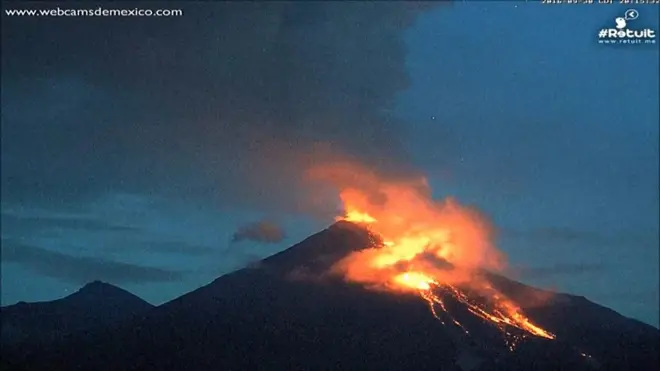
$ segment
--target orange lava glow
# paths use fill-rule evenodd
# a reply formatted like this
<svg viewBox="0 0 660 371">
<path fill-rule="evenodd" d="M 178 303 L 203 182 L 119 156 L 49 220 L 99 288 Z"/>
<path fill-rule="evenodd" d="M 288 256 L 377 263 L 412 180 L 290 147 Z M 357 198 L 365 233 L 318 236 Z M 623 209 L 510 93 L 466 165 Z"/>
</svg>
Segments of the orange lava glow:
<svg viewBox="0 0 660 371">
<path fill-rule="evenodd" d="M 334 267 L 334 271 L 343 275 L 347 280 L 398 292 L 416 293 L 428 302 L 433 315 L 444 324 L 443 317 L 469 334 L 468 330 L 448 312 L 443 298 L 449 297 L 466 306 L 471 313 L 501 330 L 511 348 L 521 339 L 508 331 L 509 326 L 517 328 L 525 334 L 553 339 L 554 335 L 531 322 L 517 305 L 495 289 L 482 276 L 483 270 L 498 272 L 504 268 L 504 255 L 492 244 L 490 224 L 475 210 L 461 205 L 451 198 L 439 201 L 433 199 L 427 182 L 422 176 L 409 179 L 383 179 L 377 174 L 352 163 L 345 162 L 329 164 L 311 169 L 308 174 L 311 179 L 328 183 L 337 188 L 344 210 L 344 215 L 337 218 L 362 225 L 381 241 L 376 248 L 366 249 L 348 255 Z M 467 296 L 464 287 L 477 294 L 486 300 L 487 304 L 473 302 L 473 295 Z"/>
<path fill-rule="evenodd" d="M 364 223 L 369 224 L 375 222 L 376 220 L 368 214 L 353 210 L 349 210 L 351 211 L 346 211 L 346 215 L 342 217 L 337 217 L 336 219 L 337 221 L 342 220 L 348 221 L 356 223 Z"/>
</svg>

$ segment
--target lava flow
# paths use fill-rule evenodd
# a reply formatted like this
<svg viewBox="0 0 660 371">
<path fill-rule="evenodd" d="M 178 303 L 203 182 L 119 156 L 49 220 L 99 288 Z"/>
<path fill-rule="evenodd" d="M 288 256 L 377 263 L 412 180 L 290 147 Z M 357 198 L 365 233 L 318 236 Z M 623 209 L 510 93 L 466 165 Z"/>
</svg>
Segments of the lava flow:
<svg viewBox="0 0 660 371">
<path fill-rule="evenodd" d="M 343 275 L 347 280 L 391 291 L 416 293 L 428 303 L 432 313 L 441 323 L 456 326 L 469 336 L 469 330 L 449 312 L 445 297 L 465 306 L 470 313 L 493 325 L 502 332 L 511 350 L 522 336 L 528 335 L 554 339 L 555 335 L 531 322 L 523 313 L 520 307 L 492 286 L 482 275 L 483 270 L 498 271 L 504 268 L 504 256 L 492 245 L 489 225 L 481 215 L 474 210 L 460 205 L 453 199 L 437 201 L 431 197 L 431 190 L 423 177 L 399 180 L 385 180 L 374 173 L 350 163 L 335 163 L 314 168 L 308 174 L 312 179 L 327 182 L 338 188 L 345 215 L 337 218 L 362 225 L 380 240 L 378 246 L 352 253 L 339 262 L 334 268 L 335 272 Z M 521 331 L 510 331 L 514 327 Z"/>
</svg>

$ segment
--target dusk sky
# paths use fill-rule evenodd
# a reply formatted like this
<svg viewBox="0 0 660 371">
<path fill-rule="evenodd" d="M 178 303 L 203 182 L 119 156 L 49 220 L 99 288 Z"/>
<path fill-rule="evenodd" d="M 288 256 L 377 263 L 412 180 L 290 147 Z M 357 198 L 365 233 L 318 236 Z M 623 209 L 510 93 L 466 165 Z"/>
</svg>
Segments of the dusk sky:
<svg viewBox="0 0 660 371">
<path fill-rule="evenodd" d="M 598 45 L 598 30 L 612 27 L 627 8 L 614 5 L 554 5 L 477 1 L 435 6 L 398 2 L 263 3 L 249 2 L 161 5 L 184 10 L 184 16 L 139 18 L 10 17 L 2 13 L 2 305 L 59 298 L 96 279 L 116 284 L 155 304 L 166 302 L 244 265 L 277 252 L 332 224 L 339 201 L 300 184 L 301 169 L 322 160 L 347 156 L 396 178 L 423 172 L 438 199 L 451 195 L 487 214 L 498 231 L 496 244 L 508 257 L 508 276 L 528 284 L 583 296 L 633 318 L 658 326 L 659 296 L 658 158 L 659 84 L 658 45 Z M 657 6 L 637 6 L 640 16 L 631 25 L 659 30 Z M 130 4 L 155 9 L 158 2 Z"/>
</svg>

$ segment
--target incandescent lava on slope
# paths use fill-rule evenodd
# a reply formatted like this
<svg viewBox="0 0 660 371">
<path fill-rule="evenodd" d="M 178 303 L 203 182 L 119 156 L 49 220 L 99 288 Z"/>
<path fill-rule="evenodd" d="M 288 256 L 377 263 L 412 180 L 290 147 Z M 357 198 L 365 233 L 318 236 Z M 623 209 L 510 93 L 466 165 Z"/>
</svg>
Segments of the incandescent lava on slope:
<svg viewBox="0 0 660 371">
<path fill-rule="evenodd" d="M 368 287 L 403 293 L 415 293 L 427 302 L 433 315 L 444 324 L 459 327 L 466 335 L 470 335 L 469 329 L 452 315 L 445 302 L 447 297 L 465 306 L 469 312 L 500 329 L 511 351 L 522 336 L 533 336 L 554 339 L 555 335 L 531 322 L 524 314 L 519 306 L 496 289 L 481 274 L 484 270 L 499 271 L 504 268 L 504 256 L 491 243 L 491 229 L 485 219 L 475 210 L 462 206 L 452 199 L 438 201 L 431 198 L 431 191 L 424 177 L 394 180 L 383 179 L 377 174 L 347 161 L 314 167 L 308 173 L 309 179 L 330 184 L 338 190 L 345 215 L 336 218 L 362 225 L 378 239 L 376 247 L 354 252 L 340 260 L 332 269 L 349 281 L 361 283 Z"/>
</svg>

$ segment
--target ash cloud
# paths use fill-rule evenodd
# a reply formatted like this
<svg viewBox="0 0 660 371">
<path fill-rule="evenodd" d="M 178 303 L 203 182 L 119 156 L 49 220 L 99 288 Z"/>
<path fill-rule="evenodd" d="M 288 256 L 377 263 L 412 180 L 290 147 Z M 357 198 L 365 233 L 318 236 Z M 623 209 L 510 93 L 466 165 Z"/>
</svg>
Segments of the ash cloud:
<svg viewBox="0 0 660 371">
<path fill-rule="evenodd" d="M 316 162 L 348 154 L 373 167 L 398 174 L 409 161 L 401 143 L 402 125 L 384 112 L 392 106 L 396 93 L 407 87 L 408 79 L 404 69 L 405 51 L 402 32 L 428 4 L 408 2 L 223 2 L 181 5 L 185 16 L 168 18 L 39 18 L 8 17 L 2 25 L 2 108 L 2 198 L 8 202 L 36 202 L 59 207 L 110 193 L 161 194 L 202 202 L 210 200 L 226 207 L 247 207 L 291 210 L 308 206 L 298 204 L 300 170 Z M 21 7 L 46 7 L 43 3 L 21 3 Z M 101 4 L 88 2 L 72 6 L 94 8 Z M 131 3 L 131 7 L 153 7 L 153 3 Z"/>
<path fill-rule="evenodd" d="M 282 241 L 286 236 L 284 231 L 280 226 L 273 222 L 267 221 L 260 221 L 258 222 L 250 223 L 240 227 L 238 229 L 232 236 L 232 242 L 250 241 L 267 244 L 277 243 Z"/>
</svg>

